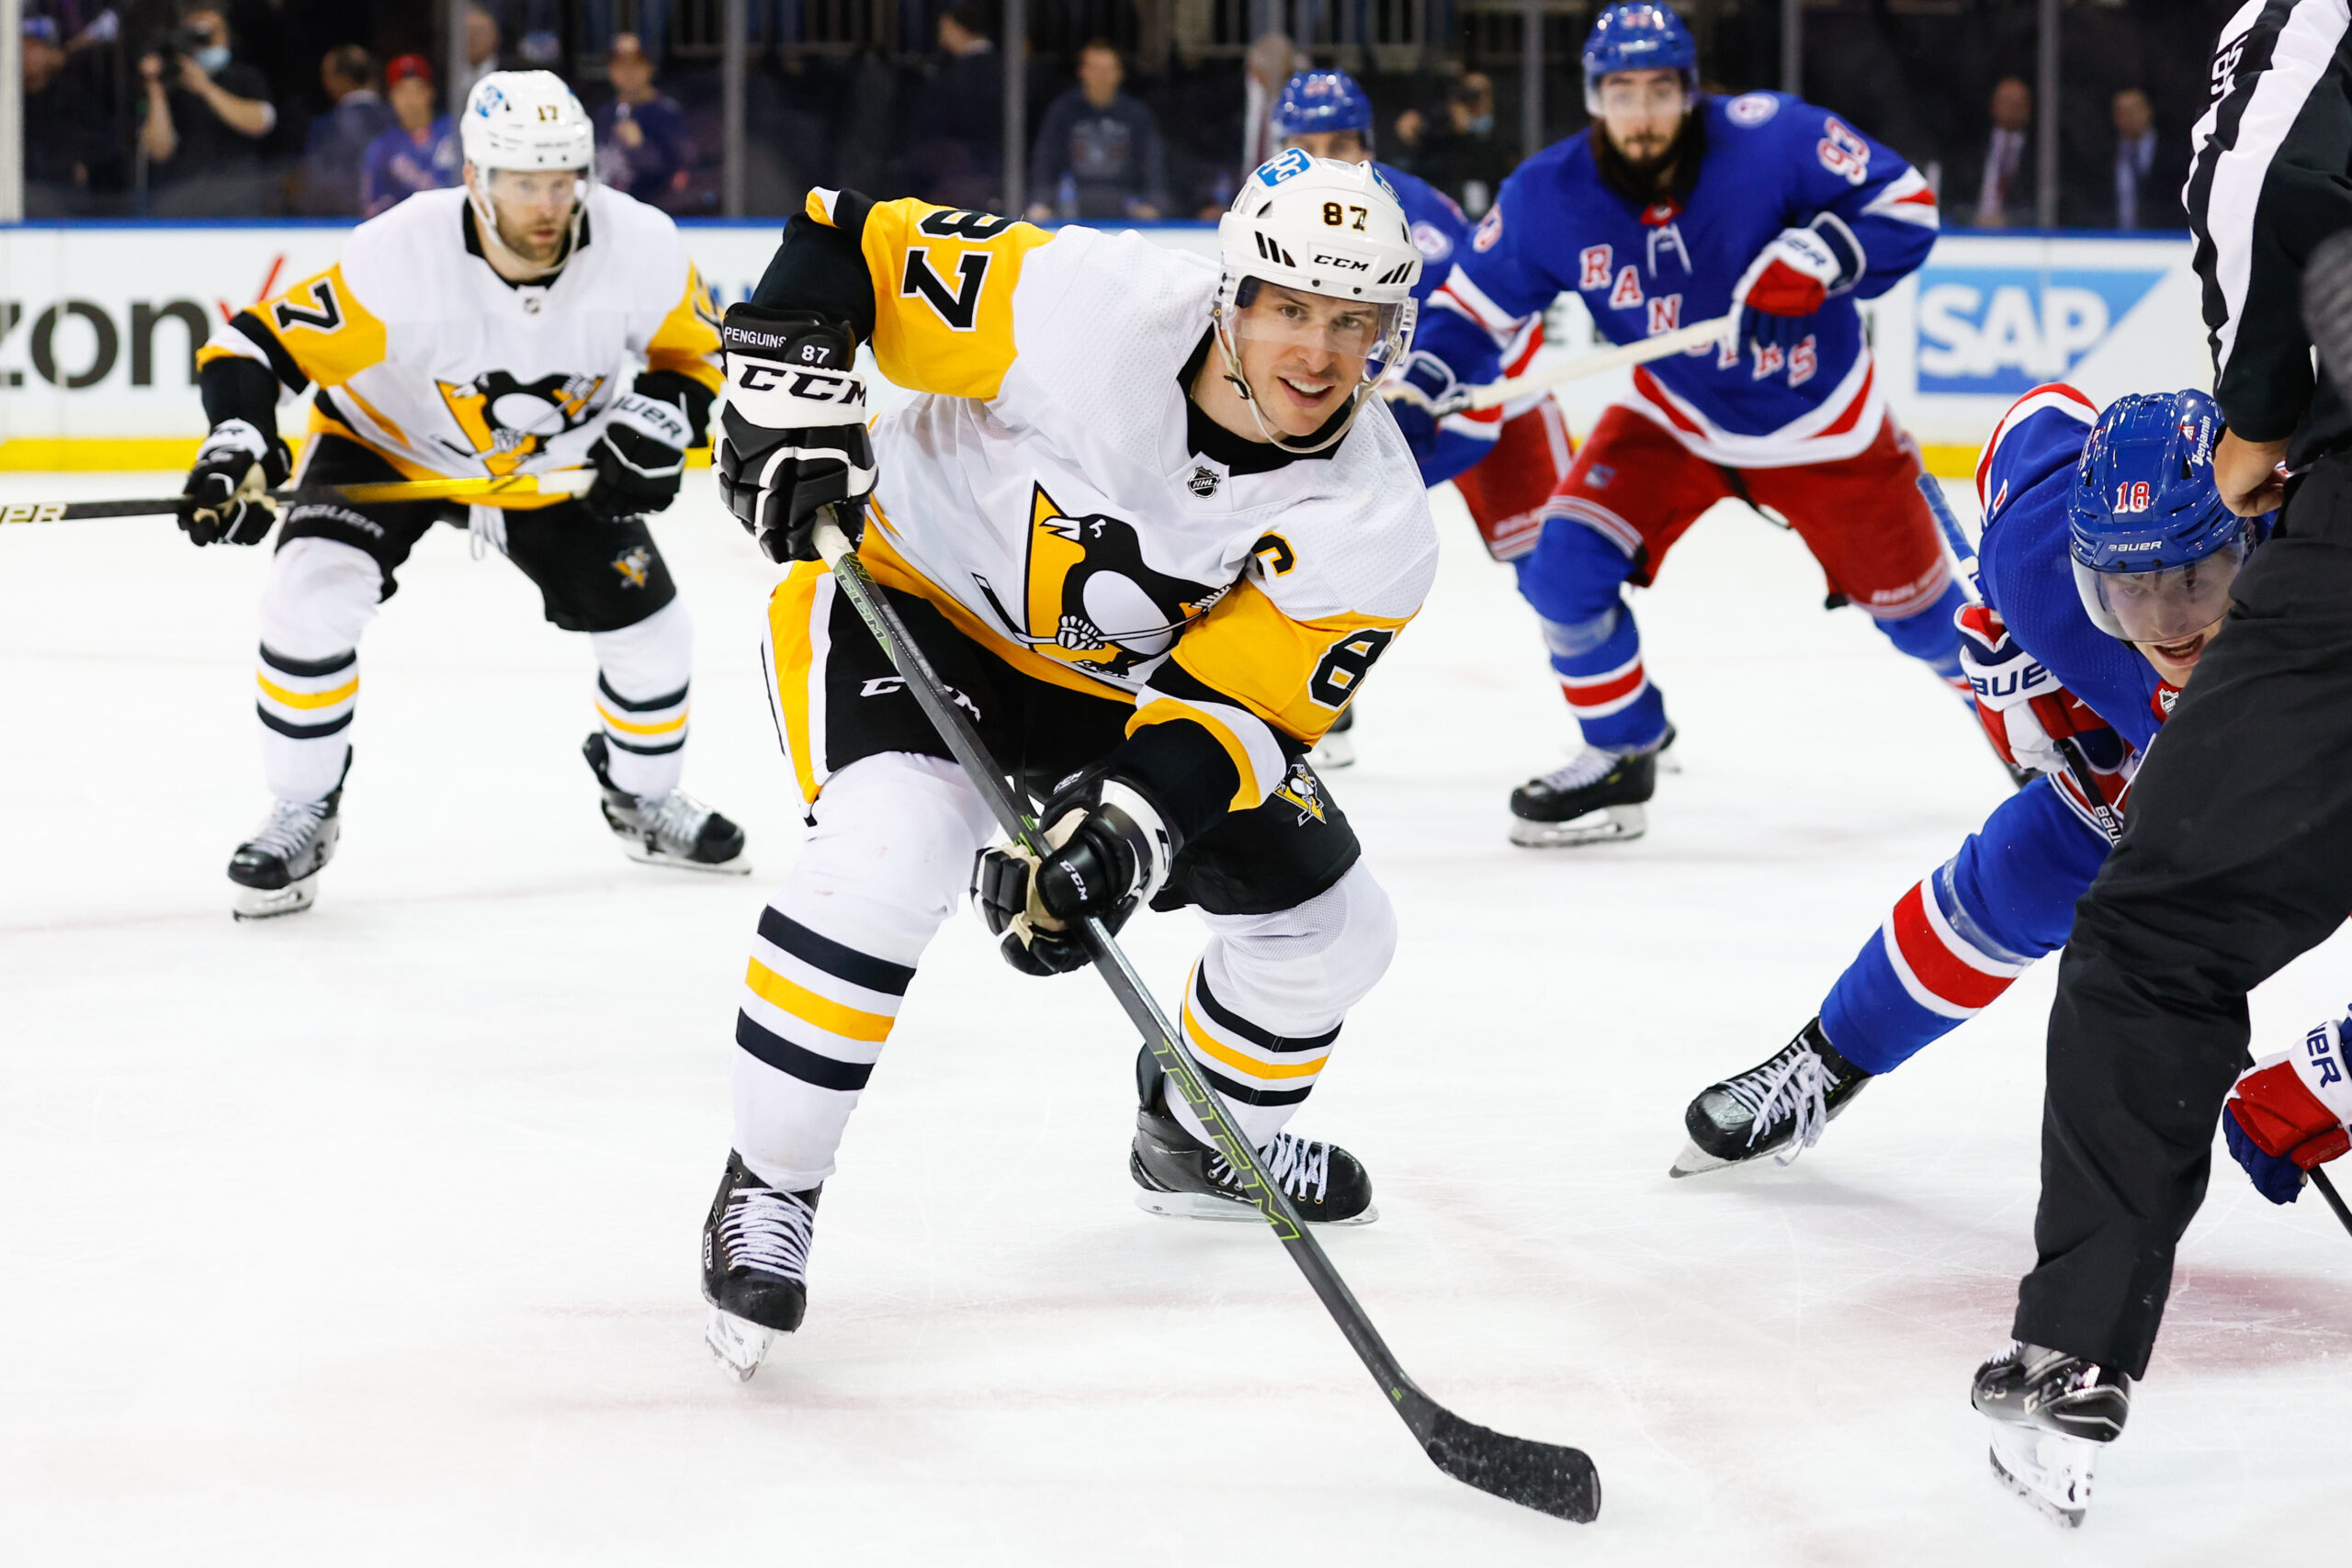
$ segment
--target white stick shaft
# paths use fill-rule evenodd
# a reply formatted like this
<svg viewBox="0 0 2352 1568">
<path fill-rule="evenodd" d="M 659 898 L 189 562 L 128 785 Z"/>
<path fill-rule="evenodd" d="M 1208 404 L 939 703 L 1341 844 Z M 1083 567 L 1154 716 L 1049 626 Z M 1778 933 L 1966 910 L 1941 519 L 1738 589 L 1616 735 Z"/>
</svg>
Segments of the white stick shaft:
<svg viewBox="0 0 2352 1568">
<path fill-rule="evenodd" d="M 1528 394 L 1590 377 L 1683 353 L 1701 344 L 1722 340 L 1731 329 L 1732 317 L 1716 318 L 1479 388 L 1471 393 L 1469 407 L 1476 411 L 1495 407 Z"/>
</svg>

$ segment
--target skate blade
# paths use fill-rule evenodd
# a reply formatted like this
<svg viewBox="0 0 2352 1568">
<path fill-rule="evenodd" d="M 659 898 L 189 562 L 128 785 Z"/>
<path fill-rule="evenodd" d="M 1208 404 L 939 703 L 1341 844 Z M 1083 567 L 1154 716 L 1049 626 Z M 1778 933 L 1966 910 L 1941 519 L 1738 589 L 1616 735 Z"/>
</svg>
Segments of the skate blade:
<svg viewBox="0 0 2352 1568">
<path fill-rule="evenodd" d="M 1138 1189 L 1135 1196 L 1136 1205 L 1144 1212 L 1168 1217 L 1222 1222 L 1264 1223 L 1259 1210 L 1249 1203 L 1197 1193 L 1172 1192 Z M 1378 1219 L 1377 1204 L 1370 1204 L 1359 1214 L 1341 1220 L 1309 1220 L 1318 1228 L 1367 1224 Z"/>
<path fill-rule="evenodd" d="M 1676 1157 L 1669 1168 L 1668 1174 L 1671 1179 L 1681 1179 L 1731 1167 L 1741 1162 L 1723 1159 L 1706 1153 L 1694 1143 L 1686 1141 L 1683 1150 Z"/>
<path fill-rule="evenodd" d="M 1659 773 L 1681 774 L 1684 770 L 1673 744 L 1669 743 L 1656 754 L 1655 767 Z"/>
<path fill-rule="evenodd" d="M 773 1331 L 712 1305 L 706 1325 L 706 1345 L 740 1382 L 749 1382 L 758 1370 L 773 1340 Z"/>
<path fill-rule="evenodd" d="M 237 885 L 232 908 L 232 917 L 239 921 L 266 919 L 300 912 L 314 904 L 317 876 L 315 871 L 311 875 L 296 880 L 278 889 L 260 889 Z"/>
<path fill-rule="evenodd" d="M 2025 1426 L 1996 1422 L 1988 1452 L 1994 1477 L 2064 1529 L 2079 1529 L 2086 1513 L 2098 1444 Z"/>
<path fill-rule="evenodd" d="M 1306 760 L 1311 767 L 1319 773 L 1353 766 L 1357 760 L 1357 754 L 1351 734 L 1334 732 L 1328 734 L 1308 751 Z"/>
<path fill-rule="evenodd" d="M 731 860 L 721 863 L 704 863 L 647 848 L 640 840 L 622 839 L 620 842 L 624 854 L 633 862 L 657 867 L 729 875 L 748 875 L 753 871 L 747 853 L 739 854 Z"/>
<path fill-rule="evenodd" d="M 1645 807 L 1639 804 L 1609 807 L 1564 822 L 1549 822 L 1514 817 L 1509 837 L 1512 844 L 1537 849 L 1577 847 L 1595 843 L 1634 840 L 1645 835 L 1646 829 Z"/>
</svg>

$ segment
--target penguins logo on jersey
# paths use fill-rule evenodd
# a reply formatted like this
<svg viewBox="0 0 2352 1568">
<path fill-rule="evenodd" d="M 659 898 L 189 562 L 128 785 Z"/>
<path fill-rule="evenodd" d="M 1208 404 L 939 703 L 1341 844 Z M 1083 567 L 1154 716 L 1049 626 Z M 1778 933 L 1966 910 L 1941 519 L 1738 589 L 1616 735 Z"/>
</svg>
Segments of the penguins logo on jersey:
<svg viewBox="0 0 2352 1568">
<path fill-rule="evenodd" d="M 640 545 L 632 547 L 611 562 L 612 567 L 623 579 L 624 586 L 642 589 L 648 586 L 652 558 L 648 547 Z"/>
<path fill-rule="evenodd" d="M 1012 639 L 1087 673 L 1117 678 L 1168 650 L 1187 624 L 1207 611 L 1227 591 L 1159 572 L 1145 563 L 1135 525 L 1102 513 L 1070 516 L 1037 484 L 1033 490 L 1024 589 L 1017 615 L 985 578 L 974 578 L 1004 630 Z"/>
<path fill-rule="evenodd" d="M 1303 827 L 1310 818 L 1318 822 L 1326 821 L 1325 806 L 1320 794 L 1319 782 L 1303 758 L 1294 761 L 1282 784 L 1273 791 L 1273 797 L 1285 801 L 1299 810 L 1298 825 Z"/>
<path fill-rule="evenodd" d="M 435 386 L 470 448 L 443 439 L 441 444 L 457 456 L 480 457 L 492 476 L 513 473 L 553 438 L 586 423 L 593 416 L 606 377 L 552 374 L 525 384 L 504 370 L 492 370 L 459 385 L 439 380 Z"/>
</svg>

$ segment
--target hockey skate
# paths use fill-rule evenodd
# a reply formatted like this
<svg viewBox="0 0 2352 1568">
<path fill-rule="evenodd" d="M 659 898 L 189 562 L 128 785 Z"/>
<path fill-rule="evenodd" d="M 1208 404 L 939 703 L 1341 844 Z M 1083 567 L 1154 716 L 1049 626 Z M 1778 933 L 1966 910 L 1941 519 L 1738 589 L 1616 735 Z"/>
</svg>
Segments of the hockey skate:
<svg viewBox="0 0 2352 1568">
<path fill-rule="evenodd" d="M 1139 1106 L 1129 1166 L 1137 1188 L 1136 1205 L 1147 1212 L 1171 1217 L 1244 1221 L 1261 1218 L 1243 1184 L 1247 1179 L 1218 1150 L 1194 1138 L 1168 1109 L 1164 1075 L 1148 1047 L 1140 1053 L 1136 1066 Z M 1304 1139 L 1284 1131 L 1257 1151 L 1269 1175 L 1309 1224 L 1366 1224 L 1377 1219 L 1369 1178 L 1359 1160 L 1335 1145 Z"/>
<path fill-rule="evenodd" d="M 605 819 L 628 857 L 642 863 L 732 874 L 748 874 L 752 868 L 744 855 L 745 835 L 737 824 L 676 788 L 659 797 L 640 797 L 614 786 L 608 771 L 609 753 L 604 734 L 592 732 L 583 745 L 582 752 L 603 789 L 602 807 Z"/>
<path fill-rule="evenodd" d="M 1510 804 L 1513 820 L 1509 838 L 1512 843 L 1532 848 L 1568 847 L 1639 838 L 1646 831 L 1645 804 L 1653 795 L 1658 771 L 1679 772 L 1667 755 L 1676 738 L 1671 725 L 1659 743 L 1647 750 L 1622 754 L 1587 746 L 1566 765 L 1530 781 L 1513 792 Z"/>
<path fill-rule="evenodd" d="M 2120 1437 L 2128 1415 L 2131 1382 L 2122 1374 L 2065 1353 L 2015 1342 L 2009 1349 L 1978 1368 L 1972 1385 L 1971 1404 L 1992 1423 L 1989 1460 L 1996 1478 L 2064 1528 L 2078 1528 L 2086 1511 L 2095 1461 L 2101 1448 Z"/>
<path fill-rule="evenodd" d="M 797 1193 L 774 1190 L 747 1170 L 739 1155 L 731 1153 L 702 1232 L 702 1292 L 710 1307 L 706 1331 L 706 1344 L 741 1382 L 755 1374 L 775 1334 L 796 1332 L 806 1312 L 806 1266 L 821 1186 Z"/>
<path fill-rule="evenodd" d="M 299 912 L 312 906 L 318 873 L 331 861 L 339 839 L 340 784 L 321 802 L 276 801 L 253 837 L 237 847 L 228 866 L 228 875 L 236 887 L 232 914 L 239 920 L 268 919 Z"/>
<path fill-rule="evenodd" d="M 1309 765 L 1319 773 L 1351 766 L 1358 758 L 1352 739 L 1353 710 L 1351 705 L 1341 711 L 1339 717 L 1306 756 Z"/>
<path fill-rule="evenodd" d="M 1796 1147 L 1775 1160 L 1785 1166 L 1817 1141 L 1827 1122 L 1838 1115 L 1871 1077 L 1832 1048 L 1816 1018 L 1809 1021 L 1788 1045 L 1758 1066 L 1703 1090 L 1689 1106 L 1684 1119 L 1690 1140 L 1670 1168 L 1670 1177 L 1680 1178 L 1747 1161 L 1793 1144 Z"/>
</svg>

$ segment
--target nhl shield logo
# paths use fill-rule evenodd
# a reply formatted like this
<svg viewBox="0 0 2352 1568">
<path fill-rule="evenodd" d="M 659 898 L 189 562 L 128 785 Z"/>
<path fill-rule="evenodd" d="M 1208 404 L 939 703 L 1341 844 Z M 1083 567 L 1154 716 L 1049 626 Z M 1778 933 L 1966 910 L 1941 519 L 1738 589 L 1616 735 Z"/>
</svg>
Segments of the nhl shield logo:
<svg viewBox="0 0 2352 1568">
<path fill-rule="evenodd" d="M 1221 476 L 1215 470 L 1204 465 L 1194 467 L 1187 486 L 1196 497 L 1205 500 L 1214 496 L 1221 482 Z"/>
</svg>

